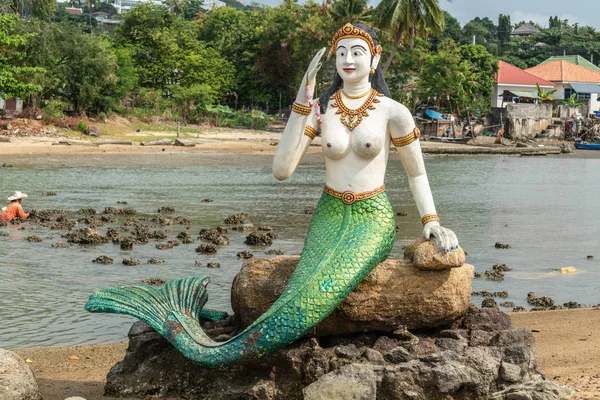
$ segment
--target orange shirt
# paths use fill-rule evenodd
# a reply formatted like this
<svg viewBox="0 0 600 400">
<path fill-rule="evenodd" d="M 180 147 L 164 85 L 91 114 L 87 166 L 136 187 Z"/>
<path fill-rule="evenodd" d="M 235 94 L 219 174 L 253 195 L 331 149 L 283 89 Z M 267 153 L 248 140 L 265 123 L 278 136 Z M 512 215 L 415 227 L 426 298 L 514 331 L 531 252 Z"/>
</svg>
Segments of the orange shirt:
<svg viewBox="0 0 600 400">
<path fill-rule="evenodd" d="M 28 218 L 30 213 L 25 213 L 20 203 L 16 202 L 11 202 L 8 206 L 4 212 L 0 216 L 0 220 L 4 220 L 9 221 L 16 217 L 23 218 Z"/>
</svg>

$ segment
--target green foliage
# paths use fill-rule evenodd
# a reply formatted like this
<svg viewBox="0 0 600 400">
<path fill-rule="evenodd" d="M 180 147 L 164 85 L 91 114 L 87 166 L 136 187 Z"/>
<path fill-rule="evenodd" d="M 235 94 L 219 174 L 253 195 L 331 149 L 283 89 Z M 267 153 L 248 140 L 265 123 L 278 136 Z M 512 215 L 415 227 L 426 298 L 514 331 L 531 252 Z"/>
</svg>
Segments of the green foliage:
<svg viewBox="0 0 600 400">
<path fill-rule="evenodd" d="M 368 0 L 337 0 L 332 3 L 331 13 L 336 26 L 343 26 L 346 22 L 355 23 L 363 23 L 368 24 L 372 17 L 372 9 L 368 7 Z"/>
<path fill-rule="evenodd" d="M 213 102 L 212 88 L 208 85 L 204 84 L 193 84 L 192 86 L 186 87 L 178 85 L 173 85 L 169 87 L 175 110 L 181 117 L 181 119 L 184 124 L 190 122 L 197 122 L 197 111 L 204 106 Z"/>
<path fill-rule="evenodd" d="M 88 126 L 83 120 L 79 120 L 76 126 L 76 130 L 80 132 L 84 133 L 88 130 Z"/>
<path fill-rule="evenodd" d="M 46 73 L 39 77 L 39 84 L 42 88 L 41 96 L 54 96 L 65 100 L 69 102 L 74 112 L 79 113 L 87 109 L 94 111 L 103 111 L 110 108 L 111 101 L 110 96 L 116 92 L 116 87 L 120 82 L 116 72 L 118 67 L 117 58 L 111 48 L 108 38 L 99 36 L 91 36 L 81 30 L 78 26 L 65 23 L 49 23 L 41 21 L 32 21 L 21 24 L 20 29 L 25 32 L 36 35 L 36 40 L 29 43 L 25 47 L 25 60 L 28 64 L 46 69 Z"/>
<path fill-rule="evenodd" d="M 557 90 L 546 91 L 540 87 L 538 83 L 536 83 L 537 90 L 537 94 L 540 99 L 541 102 L 552 102 L 553 100 L 552 96 Z"/>
<path fill-rule="evenodd" d="M 41 87 L 31 81 L 32 77 L 38 73 L 44 73 L 43 69 L 33 67 L 26 65 L 22 65 L 23 53 L 18 49 L 32 42 L 34 35 L 30 34 L 23 34 L 15 33 L 14 29 L 19 20 L 17 16 L 13 15 L 0 15 L 0 55 L 0 94 L 5 98 L 19 97 L 24 98 L 41 90 Z"/>
<path fill-rule="evenodd" d="M 104 12 L 112 16 L 116 14 L 117 14 L 117 10 L 113 5 L 108 2 L 100 2 L 96 4 L 94 8 L 94 12 Z"/>
<path fill-rule="evenodd" d="M 585 105 L 583 101 L 577 99 L 577 93 L 573 93 L 569 98 L 570 99 L 560 101 L 559 104 L 568 106 L 572 107 L 581 106 Z"/>
<path fill-rule="evenodd" d="M 443 33 L 445 25 L 444 14 L 439 5 L 438 0 L 382 0 L 376 8 L 375 11 L 377 26 L 381 29 L 389 30 L 394 42 L 394 46 L 388 58 L 383 65 L 384 72 L 387 71 L 394 57 L 398 47 L 401 43 L 410 48 L 414 48 L 414 42 L 417 37 L 424 37 L 430 32 L 438 37 Z"/>
<path fill-rule="evenodd" d="M 199 14 L 203 14 L 205 11 L 201 4 L 203 4 L 201 0 L 183 0 L 183 8 L 182 12 L 184 19 L 188 20 L 192 20 L 197 18 Z"/>
<path fill-rule="evenodd" d="M 489 97 L 493 90 L 494 75 L 497 70 L 497 64 L 494 57 L 486 51 L 484 47 L 479 45 L 467 45 L 459 46 L 451 41 L 446 41 L 439 47 L 437 52 L 428 56 L 421 70 L 419 84 L 419 92 L 423 100 L 427 99 L 429 103 L 433 103 L 439 107 L 456 111 L 475 108 L 481 110 L 489 107 Z"/>
<path fill-rule="evenodd" d="M 458 20 L 445 10 L 444 13 L 445 26 L 444 31 L 440 39 L 451 39 L 457 42 L 462 39 L 462 29 L 460 24 Z"/>
<path fill-rule="evenodd" d="M 216 126 L 235 128 L 244 127 L 244 128 L 261 129 L 266 127 L 269 123 L 274 122 L 276 118 L 258 110 L 252 110 L 248 111 L 242 110 L 235 111 L 227 106 L 217 105 L 206 105 L 203 109 L 203 113 L 207 121 Z"/>
<path fill-rule="evenodd" d="M 62 118 L 65 116 L 64 113 L 68 106 L 65 102 L 57 99 L 52 99 L 42 103 L 43 115 L 44 121 L 50 121 L 56 118 Z"/>
</svg>

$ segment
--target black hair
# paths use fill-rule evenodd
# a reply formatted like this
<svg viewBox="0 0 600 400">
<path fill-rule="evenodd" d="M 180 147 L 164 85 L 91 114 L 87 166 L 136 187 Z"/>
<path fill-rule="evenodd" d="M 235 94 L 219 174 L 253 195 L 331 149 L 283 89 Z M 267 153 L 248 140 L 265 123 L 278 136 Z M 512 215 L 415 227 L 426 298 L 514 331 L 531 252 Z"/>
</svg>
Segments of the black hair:
<svg viewBox="0 0 600 400">
<path fill-rule="evenodd" d="M 338 89 L 342 87 L 343 81 L 336 70 L 332 83 L 323 93 L 319 98 L 319 101 L 321 105 L 321 112 L 323 113 L 326 111 L 330 98 Z M 380 62 L 377 67 L 374 74 L 370 78 L 372 88 L 383 94 L 387 97 L 391 98 L 390 92 L 386 82 L 385 83 L 384 75 Z M 369 34 L 373 40 L 375 47 L 379 44 L 377 36 L 373 29 L 362 24 L 353 24 L 353 26 L 362 30 Z M 372 60 L 374 56 L 370 59 Z"/>
</svg>

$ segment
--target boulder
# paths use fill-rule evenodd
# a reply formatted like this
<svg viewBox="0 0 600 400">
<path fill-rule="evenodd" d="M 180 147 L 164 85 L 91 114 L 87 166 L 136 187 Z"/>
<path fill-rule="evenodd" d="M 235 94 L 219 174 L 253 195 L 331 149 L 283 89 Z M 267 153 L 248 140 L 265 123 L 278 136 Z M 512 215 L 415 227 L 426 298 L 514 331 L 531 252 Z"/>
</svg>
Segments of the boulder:
<svg viewBox="0 0 600 400">
<path fill-rule="evenodd" d="M 259 400 L 400 399 L 491 399 L 570 400 L 576 398 L 573 390 L 545 379 L 537 364 L 533 334 L 526 330 L 515 330 L 505 323 L 506 315 L 497 310 L 470 307 L 466 314 L 453 323 L 456 327 L 413 332 L 415 340 L 398 339 L 398 335 L 383 336 L 374 333 L 302 339 L 269 356 L 218 369 L 206 369 L 187 360 L 165 339 L 143 322 L 136 322 L 128 334 L 130 340 L 125 359 L 113 367 L 107 377 L 105 394 L 111 396 L 179 396 L 201 400 Z M 226 321 L 206 322 L 203 327 L 210 338 L 235 328 L 235 321 L 229 317 Z M 479 318 L 486 318 L 486 327 L 495 331 L 472 330 L 479 327 L 471 323 Z M 482 332 L 490 335 L 490 341 L 474 344 L 474 336 Z"/>
<path fill-rule="evenodd" d="M 424 238 L 420 238 L 405 248 L 404 256 L 414 264 L 414 266 L 421 270 L 441 270 L 461 267 L 465 262 L 465 254 L 461 246 L 457 249 L 447 253 L 439 251 L 432 242 Z"/>
<path fill-rule="evenodd" d="M 29 367 L 23 359 L 14 353 L 0 348 L 0 399 L 5 400 L 42 400 L 37 383 L 33 374 Z"/>
<path fill-rule="evenodd" d="M 404 327 L 411 329 L 434 327 L 451 324 L 469 308 L 474 267 L 466 264 L 460 268 L 431 271 L 423 271 L 416 268 L 407 260 L 387 260 L 378 265 L 372 272 L 342 303 L 332 314 L 316 327 L 314 334 L 320 336 L 376 331 L 393 332 Z M 299 256 L 279 256 L 271 259 L 254 258 L 246 260 L 232 285 L 231 300 L 233 309 L 240 324 L 245 327 L 249 325 L 268 309 L 281 294 L 298 261 Z"/>
</svg>

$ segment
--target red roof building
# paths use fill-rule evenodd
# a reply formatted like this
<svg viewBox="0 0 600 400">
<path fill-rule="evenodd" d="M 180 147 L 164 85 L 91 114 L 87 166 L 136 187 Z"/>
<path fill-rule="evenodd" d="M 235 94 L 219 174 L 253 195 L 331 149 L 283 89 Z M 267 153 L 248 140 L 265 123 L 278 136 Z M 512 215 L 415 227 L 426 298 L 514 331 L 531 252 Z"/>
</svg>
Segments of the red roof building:
<svg viewBox="0 0 600 400">
<path fill-rule="evenodd" d="M 554 89 L 555 84 L 506 62 L 500 60 L 498 72 L 496 76 L 496 82 L 492 96 L 491 103 L 491 107 L 500 108 L 504 108 L 507 103 L 511 103 L 516 101 L 525 102 L 534 102 L 538 100 L 537 91 L 537 84 L 541 88 L 548 91 Z"/>
</svg>

